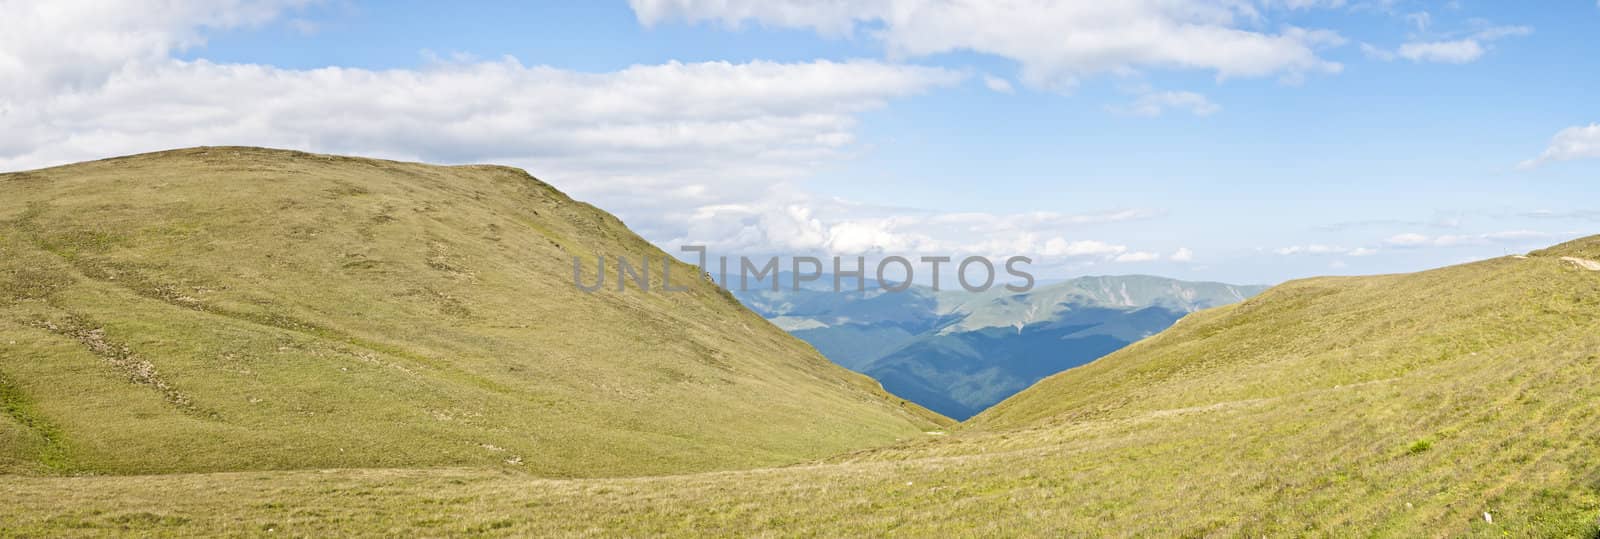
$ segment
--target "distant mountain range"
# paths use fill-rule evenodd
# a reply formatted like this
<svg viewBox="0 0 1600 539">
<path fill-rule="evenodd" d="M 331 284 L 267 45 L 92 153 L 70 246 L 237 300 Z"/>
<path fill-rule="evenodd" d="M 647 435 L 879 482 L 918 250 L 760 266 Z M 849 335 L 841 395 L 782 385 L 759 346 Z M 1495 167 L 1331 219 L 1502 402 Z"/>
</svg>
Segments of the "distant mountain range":
<svg viewBox="0 0 1600 539">
<path fill-rule="evenodd" d="M 1039 286 L 1026 293 L 1013 293 L 999 286 L 981 293 L 916 286 L 899 293 L 884 292 L 870 282 L 866 291 L 832 292 L 832 278 L 826 275 L 799 290 L 752 287 L 734 293 L 744 304 L 813 346 L 834 362 L 879 380 L 887 390 L 954 419 L 963 420 L 1053 374 L 1089 362 L 1168 327 L 1190 312 L 1241 301 L 1262 291 L 1267 287 L 1184 281 L 1144 275 L 1085 277 Z M 786 275 L 779 278 L 786 285 L 791 282 Z"/>
</svg>

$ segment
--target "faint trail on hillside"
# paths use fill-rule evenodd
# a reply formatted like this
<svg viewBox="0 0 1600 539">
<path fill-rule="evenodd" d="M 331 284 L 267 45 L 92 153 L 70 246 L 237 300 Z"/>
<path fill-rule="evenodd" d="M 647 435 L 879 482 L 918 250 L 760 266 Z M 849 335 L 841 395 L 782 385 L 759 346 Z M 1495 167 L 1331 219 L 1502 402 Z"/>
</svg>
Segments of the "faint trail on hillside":
<svg viewBox="0 0 1600 539">
<path fill-rule="evenodd" d="M 1600 271 L 1600 261 L 1585 259 L 1574 257 L 1561 257 L 1561 260 L 1569 262 L 1581 268 L 1591 271 Z"/>
<path fill-rule="evenodd" d="M 179 390 L 161 375 L 154 364 L 135 353 L 130 346 L 109 339 L 104 329 L 97 324 L 70 315 L 57 321 L 47 320 L 36 320 L 29 325 L 57 335 L 73 339 L 83 345 L 93 354 L 119 370 L 133 383 L 151 387 L 161 394 L 166 402 L 186 414 L 207 419 L 220 419 L 216 412 L 199 407 L 189 395 Z"/>
</svg>

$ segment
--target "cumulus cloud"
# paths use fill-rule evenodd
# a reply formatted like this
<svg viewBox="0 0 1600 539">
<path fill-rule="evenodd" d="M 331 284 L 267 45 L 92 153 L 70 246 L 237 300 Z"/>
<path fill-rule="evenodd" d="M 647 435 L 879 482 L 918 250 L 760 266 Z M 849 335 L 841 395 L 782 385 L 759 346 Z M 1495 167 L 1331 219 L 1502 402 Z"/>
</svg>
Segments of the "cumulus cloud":
<svg viewBox="0 0 1600 539">
<path fill-rule="evenodd" d="M 1111 261 L 1135 251 L 1124 245 L 1082 237 L 1081 226 L 1150 218 L 1160 213 L 1139 208 L 1095 213 L 940 213 L 901 208 L 879 208 L 811 195 L 797 183 L 826 163 L 852 154 L 858 116 L 894 99 L 962 82 L 963 72 L 880 61 L 744 62 L 673 62 L 592 73 L 525 64 L 514 58 L 432 60 L 417 68 L 378 70 L 338 67 L 299 69 L 175 59 L 174 53 L 203 43 L 204 31 L 262 24 L 293 10 L 299 1 L 184 2 L 180 0 L 107 6 L 85 2 L 18 3 L 0 0 L 0 130 L 0 170 L 18 170 L 115 155 L 196 145 L 254 145 L 447 163 L 492 162 L 521 166 L 623 216 L 636 231 L 671 248 L 695 242 L 745 252 L 1018 254 L 1084 261 Z M 816 18 L 818 30 L 844 30 Z"/>
<path fill-rule="evenodd" d="M 0 168 L 15 169 L 113 154 L 200 144 L 252 144 L 447 162 L 495 160 L 523 162 L 594 189 L 659 196 L 665 188 L 708 201 L 718 186 L 704 185 L 716 177 L 749 183 L 794 175 L 851 143 L 856 113 L 883 105 L 884 100 L 955 81 L 959 76 L 939 69 L 860 62 L 662 64 L 594 74 L 523 65 L 510 58 L 501 61 L 434 65 L 423 69 L 377 71 L 343 68 L 292 70 L 265 66 L 173 61 L 125 67 L 99 86 L 8 107 L 0 126 L 9 135 L 0 151 Z"/>
<path fill-rule="evenodd" d="M 163 61 L 172 53 L 203 44 L 204 31 L 253 26 L 272 20 L 284 11 L 306 4 L 308 0 L 129 0 L 116 2 L 0 0 L 0 79 L 0 94 L 8 96 L 47 94 L 63 87 L 90 88 L 103 83 L 107 77 L 131 62 Z"/>
<path fill-rule="evenodd" d="M 671 20 L 718 22 L 731 27 L 750 22 L 764 25 L 812 29 L 826 35 L 853 34 L 863 26 L 882 41 L 894 56 L 923 56 L 960 51 L 974 51 L 1014 59 L 1022 65 L 1024 81 L 1040 87 L 1069 88 L 1081 78 L 1106 73 L 1124 74 L 1146 69 L 1181 69 L 1213 72 L 1218 78 L 1277 76 L 1298 78 L 1310 73 L 1337 73 L 1343 66 L 1320 56 L 1319 49 L 1344 42 L 1333 31 L 1292 28 L 1273 33 L 1259 29 L 1264 9 L 1278 8 L 1274 3 L 1212 2 L 1197 0 L 1142 0 L 1125 2 L 1000 0 L 985 2 L 932 2 L 913 0 L 630 0 L 639 21 L 648 26 Z M 1282 8 L 1309 8 L 1322 3 L 1299 1 Z"/>
<path fill-rule="evenodd" d="M 773 184 L 791 181 L 849 150 L 859 112 L 881 106 L 885 100 L 956 80 L 958 75 L 937 69 L 864 62 L 662 64 L 593 75 L 505 61 L 434 65 L 423 69 L 378 71 L 343 68 L 292 70 L 263 66 L 171 61 L 126 67 L 95 88 L 62 92 L 48 99 L 8 104 L 0 118 L 0 169 L 21 169 L 112 155 L 195 145 L 240 144 L 450 163 L 495 162 L 521 166 L 583 198 L 600 201 L 651 237 L 671 237 L 683 209 L 764 197 Z"/>
<path fill-rule="evenodd" d="M 1520 163 L 1521 168 L 1534 168 L 1551 162 L 1593 158 L 1600 158 L 1600 124 L 1591 124 L 1587 126 L 1576 126 L 1561 130 L 1552 138 L 1548 146 L 1540 156 Z"/>
<path fill-rule="evenodd" d="M 1122 254 L 1115 257 L 1113 261 L 1120 262 L 1141 262 L 1154 261 L 1159 259 L 1160 255 L 1155 253 L 1142 251 L 1135 251 Z"/>
<path fill-rule="evenodd" d="M 259 25 L 291 11 L 298 1 L 208 2 L 173 0 L 108 4 L 93 2 L 0 3 L 0 133 L 0 170 L 19 170 L 115 155 L 197 145 L 255 145 L 447 163 L 493 162 L 522 166 L 583 198 L 601 202 L 652 238 L 672 237 L 682 232 L 681 219 L 696 207 L 756 201 L 771 191 L 851 152 L 858 115 L 896 98 L 959 82 L 967 76 L 950 70 L 873 61 L 665 63 L 594 74 L 520 63 L 517 59 L 432 61 L 413 69 L 374 70 L 337 67 L 306 69 L 177 60 L 173 53 L 203 43 L 204 30 Z"/>
<path fill-rule="evenodd" d="M 1169 256 L 1169 259 L 1176 262 L 1189 262 L 1193 260 L 1194 254 L 1192 250 L 1186 247 L 1181 247 Z"/>
</svg>

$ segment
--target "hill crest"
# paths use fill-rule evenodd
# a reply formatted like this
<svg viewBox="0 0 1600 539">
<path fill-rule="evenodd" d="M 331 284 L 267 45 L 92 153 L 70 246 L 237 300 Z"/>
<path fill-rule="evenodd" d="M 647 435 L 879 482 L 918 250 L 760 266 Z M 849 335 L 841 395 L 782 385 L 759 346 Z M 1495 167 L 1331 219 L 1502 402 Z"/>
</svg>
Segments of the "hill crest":
<svg viewBox="0 0 1600 539">
<path fill-rule="evenodd" d="M 609 214 L 577 201 L 516 168 L 480 165 L 443 166 L 244 147 L 199 147 L 0 175 L 0 335 L 0 380 L 9 413 L 0 416 L 0 470 L 124 473 L 389 466 L 492 465 L 557 477 L 665 473 L 783 464 L 915 436 L 948 421 L 886 393 L 872 380 L 837 367 L 707 283 L 685 279 L 686 293 L 579 292 L 570 280 L 572 255 L 666 256 Z"/>
</svg>

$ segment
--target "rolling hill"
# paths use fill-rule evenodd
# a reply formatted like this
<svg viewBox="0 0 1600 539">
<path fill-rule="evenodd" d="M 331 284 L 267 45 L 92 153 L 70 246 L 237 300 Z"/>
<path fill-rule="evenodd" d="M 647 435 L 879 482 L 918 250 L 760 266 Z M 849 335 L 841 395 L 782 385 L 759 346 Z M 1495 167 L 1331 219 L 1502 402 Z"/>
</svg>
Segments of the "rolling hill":
<svg viewBox="0 0 1600 539">
<path fill-rule="evenodd" d="M 1532 253 L 1412 274 L 1299 280 L 1281 285 L 1244 302 L 1192 314 L 1168 330 L 1085 366 L 1051 377 L 977 417 L 950 435 L 856 451 L 801 466 L 672 476 L 554 480 L 475 470 L 365 470 L 262 472 L 124 477 L 9 477 L 0 493 L 0 528 L 34 534 L 134 531 L 168 534 L 245 533 L 387 533 L 592 536 L 641 535 L 1162 536 L 1592 537 L 1600 526 L 1600 273 L 1583 266 L 1600 258 L 1600 235 Z"/>
<path fill-rule="evenodd" d="M 773 290 L 757 287 L 735 293 L 746 305 L 812 345 L 833 361 L 879 380 L 887 390 L 951 418 L 963 420 L 1053 374 L 1082 365 L 1160 331 L 1192 311 L 1238 302 L 1261 291 L 1266 287 L 1180 281 L 1151 275 L 1081 277 L 1038 287 L 1026 293 L 1012 293 L 999 288 L 982 293 L 914 286 L 899 293 L 885 293 L 869 283 L 867 291 L 832 292 L 828 276 L 812 283 L 829 283 L 828 289 Z"/>
<path fill-rule="evenodd" d="M 218 147 L 154 153 L 0 176 L 0 418 L 0 470 L 25 473 L 110 474 L 356 467 L 489 466 L 553 476 L 599 476 L 674 473 L 789 463 L 918 436 L 946 420 L 883 392 L 875 382 L 835 366 L 699 277 L 689 265 L 673 264 L 674 283 L 687 292 L 579 291 L 573 283 L 572 256 L 583 256 L 592 272 L 594 256 L 652 257 L 651 281 L 659 288 L 662 254 L 615 218 L 515 169 L 495 166 L 446 167 L 253 148 Z"/>
<path fill-rule="evenodd" d="M 713 290 L 671 297 L 619 294 L 561 296 L 596 311 L 500 298 L 517 279 L 493 278 L 490 250 L 468 250 L 466 236 L 487 230 L 412 206 L 408 234 L 333 233 L 412 187 L 414 199 L 467 206 L 513 200 L 503 215 L 561 210 L 512 193 L 548 189 L 506 168 L 443 168 L 351 159 L 349 172 L 403 169 L 422 178 L 368 182 L 362 205 L 327 190 L 341 174 L 294 175 L 297 160 L 339 158 L 208 148 L 0 178 L 0 189 L 30 197 L 4 206 L 4 411 L 0 434 L 10 475 L 0 475 L 0 532 L 13 535 L 144 535 L 861 536 L 1344 536 L 1593 537 L 1600 531 L 1600 272 L 1600 235 L 1538 251 L 1409 274 L 1305 279 L 1281 284 L 1243 302 L 1191 313 L 1163 332 L 1035 384 L 944 435 L 922 435 L 920 416 L 831 365 Z M 723 342 L 730 365 L 760 373 L 715 379 L 729 397 L 618 399 L 614 388 L 657 386 L 595 384 L 559 394 L 561 369 L 599 369 L 612 356 L 597 354 L 522 378 L 526 354 L 570 354 L 605 346 L 672 362 L 670 350 L 709 339 L 684 312 L 750 329 Z M 766 468 L 620 477 L 551 478 L 563 469 L 441 457 L 461 439 L 514 443 L 526 427 L 610 433 L 620 412 L 636 432 L 693 432 L 683 445 L 764 448 L 765 456 L 739 458 L 716 452 L 688 464 L 641 440 L 610 446 L 570 437 L 599 475 L 783 461 L 859 444 L 801 464 Z M 401 240 L 431 233 L 453 243 L 440 264 L 476 276 L 491 294 L 459 285 L 440 290 L 464 303 L 471 316 L 448 318 L 434 294 L 409 303 L 383 298 L 421 285 L 439 286 L 429 243 Z M 542 219 L 540 239 L 594 250 L 637 240 L 605 222 L 573 218 Z M 378 241 L 418 247 L 367 251 L 366 259 L 405 264 L 405 272 L 339 277 L 353 257 L 321 258 Z M 386 468 L 268 470 L 301 451 L 321 449 L 312 466 L 343 467 L 335 442 Z M 61 472 L 181 471 L 185 451 L 242 471 L 66 477 Z M 215 184 L 216 169 L 248 180 L 151 204 L 140 189 Z M 527 415 L 523 387 L 538 388 L 574 408 L 558 419 Z M 819 403 L 838 413 L 796 434 L 793 420 L 766 412 Z M 507 178 L 481 199 L 424 192 L 452 191 L 480 172 Z M 239 209 L 248 201 L 279 210 L 207 220 L 218 228 L 186 226 L 210 207 Z M 545 318 L 541 308 L 583 322 L 635 321 L 616 342 L 587 324 Z M 530 328 L 479 326 L 513 304 Z M 486 405 L 436 418 L 441 395 Z M 513 454 L 577 466 L 584 460 L 519 447 Z M 294 182 L 297 205 L 281 205 L 273 182 Z M 383 437 L 388 461 L 350 441 Z M 747 442 L 724 438 L 706 420 L 752 434 Z M 165 173 L 140 173 L 140 159 L 163 160 Z M 228 151 L 271 161 L 266 172 Z M 661 459 L 627 467 L 614 456 Z M 530 330 L 541 324 L 567 324 L 556 334 Z M 367 352 L 376 362 L 340 355 L 340 349 Z M 251 230 L 255 231 L 252 244 L 223 241 Z M 690 371 L 691 356 L 666 365 Z M 591 224 L 610 233 L 577 234 Z"/>
</svg>

